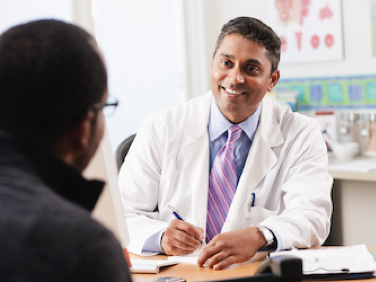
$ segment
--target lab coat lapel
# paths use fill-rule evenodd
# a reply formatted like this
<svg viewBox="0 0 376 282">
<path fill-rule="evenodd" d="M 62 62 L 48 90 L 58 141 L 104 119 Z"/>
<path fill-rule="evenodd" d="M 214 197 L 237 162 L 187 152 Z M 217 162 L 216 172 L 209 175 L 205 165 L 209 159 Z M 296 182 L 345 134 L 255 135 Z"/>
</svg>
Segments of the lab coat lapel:
<svg viewBox="0 0 376 282">
<path fill-rule="evenodd" d="M 209 178 L 209 157 L 210 153 L 209 148 L 209 140 L 207 127 L 208 123 L 212 95 L 208 93 L 195 105 L 194 111 L 187 123 L 185 129 L 185 133 L 187 136 L 187 141 L 184 149 L 183 147 L 185 163 L 185 173 L 187 174 L 190 181 L 190 188 L 192 192 L 193 198 L 191 205 L 193 217 L 193 224 L 202 228 L 205 230 L 206 222 L 207 199 Z"/>
</svg>

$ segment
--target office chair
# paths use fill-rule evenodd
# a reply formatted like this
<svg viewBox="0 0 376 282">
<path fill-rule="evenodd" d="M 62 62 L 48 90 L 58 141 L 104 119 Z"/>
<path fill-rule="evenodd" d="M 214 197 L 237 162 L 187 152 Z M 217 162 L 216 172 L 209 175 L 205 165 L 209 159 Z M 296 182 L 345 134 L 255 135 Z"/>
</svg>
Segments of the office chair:
<svg viewBox="0 0 376 282">
<path fill-rule="evenodd" d="M 136 135 L 137 134 L 132 134 L 120 143 L 115 152 L 115 159 L 118 170 L 119 171 L 122 165 L 132 143 Z"/>
</svg>

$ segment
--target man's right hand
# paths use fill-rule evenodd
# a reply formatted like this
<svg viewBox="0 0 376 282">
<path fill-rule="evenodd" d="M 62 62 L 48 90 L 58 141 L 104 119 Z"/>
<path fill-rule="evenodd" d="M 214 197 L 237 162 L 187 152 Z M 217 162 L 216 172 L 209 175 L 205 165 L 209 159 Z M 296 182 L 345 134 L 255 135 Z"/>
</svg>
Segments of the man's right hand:
<svg viewBox="0 0 376 282">
<path fill-rule="evenodd" d="M 203 229 L 195 226 L 187 222 L 181 220 L 173 219 L 169 225 L 166 229 L 161 241 L 161 246 L 164 251 L 167 255 L 185 255 L 193 253 L 196 249 L 202 247 L 201 240 L 204 239 L 204 233 Z"/>
</svg>

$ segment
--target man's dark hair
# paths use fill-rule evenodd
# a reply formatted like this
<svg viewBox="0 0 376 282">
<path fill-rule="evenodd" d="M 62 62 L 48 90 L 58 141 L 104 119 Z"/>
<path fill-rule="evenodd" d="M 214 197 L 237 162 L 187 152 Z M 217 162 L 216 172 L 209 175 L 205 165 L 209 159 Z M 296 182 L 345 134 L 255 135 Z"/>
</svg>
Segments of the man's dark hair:
<svg viewBox="0 0 376 282">
<path fill-rule="evenodd" d="M 107 75 L 106 68 L 93 38 L 82 28 L 60 21 L 51 19 L 35 21 L 13 27 L 4 32 L 0 37 L 0 129 L 20 137 L 31 138 L 51 144 L 79 123 L 93 104 L 101 101 L 107 88 Z"/>
<path fill-rule="evenodd" d="M 254 42 L 264 47 L 267 51 L 267 57 L 271 63 L 272 67 L 271 74 L 276 70 L 277 70 L 280 59 L 280 52 L 281 42 L 279 38 L 270 27 L 266 25 L 261 21 L 257 19 L 249 17 L 239 17 L 231 20 L 223 26 L 220 34 L 217 41 L 214 53 L 214 56 L 221 45 L 224 37 L 230 34 L 237 34 L 241 35 Z"/>
</svg>

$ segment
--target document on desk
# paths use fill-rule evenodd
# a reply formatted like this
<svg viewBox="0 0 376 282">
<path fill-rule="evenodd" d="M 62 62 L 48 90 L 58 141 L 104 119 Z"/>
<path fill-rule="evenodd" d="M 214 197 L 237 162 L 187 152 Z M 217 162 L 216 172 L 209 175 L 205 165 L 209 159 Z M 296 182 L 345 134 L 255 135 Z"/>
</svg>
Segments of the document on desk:
<svg viewBox="0 0 376 282">
<path fill-rule="evenodd" d="M 200 249 L 196 249 L 192 254 L 180 256 L 170 256 L 166 259 L 168 260 L 171 261 L 177 261 L 183 263 L 193 264 L 197 264 L 197 260 L 202 251 L 203 248 L 198 248 Z"/>
<path fill-rule="evenodd" d="M 180 263 L 194 264 L 197 265 L 197 260 L 203 249 L 204 248 L 198 248 L 200 249 L 196 249 L 192 254 L 181 256 L 170 256 L 166 259 L 173 261 L 177 261 Z M 267 255 L 267 252 L 259 252 L 257 253 L 256 253 L 254 257 L 253 257 L 246 262 L 245 263 L 248 263 L 261 261 L 265 259 Z M 240 264 L 236 264 L 236 265 L 243 264 L 243 263 L 238 263 Z"/>
<path fill-rule="evenodd" d="M 163 267 L 175 265 L 179 263 L 178 261 L 169 260 L 149 259 L 131 259 L 132 268 L 131 266 L 130 269 L 131 273 L 159 273 L 160 269 Z"/>
<path fill-rule="evenodd" d="M 356 246 L 340 247 L 331 247 L 316 249 L 296 250 L 271 253 L 270 256 L 289 255 L 293 255 L 302 259 L 303 269 L 303 275 L 343 274 L 347 275 L 354 274 L 369 274 L 370 277 L 376 270 L 376 265 L 373 257 L 367 249 L 365 245 L 354 245 Z"/>
</svg>

